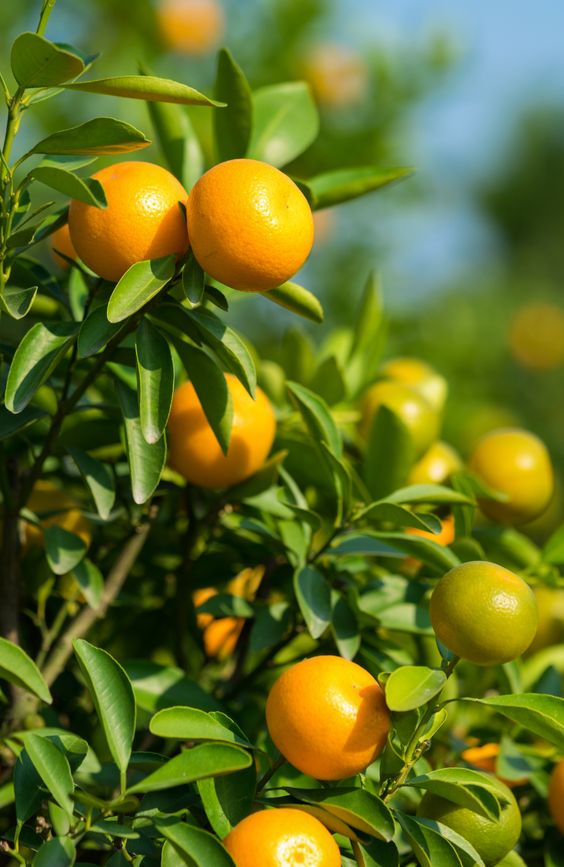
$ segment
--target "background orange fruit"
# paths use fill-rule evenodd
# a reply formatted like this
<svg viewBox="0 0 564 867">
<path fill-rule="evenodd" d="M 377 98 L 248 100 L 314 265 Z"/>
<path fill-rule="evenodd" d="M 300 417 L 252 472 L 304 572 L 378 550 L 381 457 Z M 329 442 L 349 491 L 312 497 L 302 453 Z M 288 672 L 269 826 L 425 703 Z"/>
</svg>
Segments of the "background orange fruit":
<svg viewBox="0 0 564 867">
<path fill-rule="evenodd" d="M 439 428 L 439 417 L 437 413 L 424 397 L 417 391 L 403 383 L 390 380 L 382 380 L 373 384 L 364 394 L 361 407 L 362 415 L 359 430 L 364 440 L 369 438 L 371 428 L 377 412 L 381 406 L 385 406 L 397 415 L 407 429 L 411 439 L 417 457 L 426 451 L 436 438 Z"/>
<path fill-rule="evenodd" d="M 387 379 L 391 379 L 409 386 L 420 393 L 434 409 L 439 412 L 443 409 L 448 393 L 448 385 L 446 379 L 427 363 L 418 358 L 412 357 L 396 357 L 385 362 L 381 369 L 382 375 Z"/>
<path fill-rule="evenodd" d="M 305 261 L 312 247 L 314 234 L 312 213 L 304 195 L 287 175 L 267 163 L 251 159 L 235 159 L 215 165 L 198 180 L 189 197 L 187 211 L 191 246 L 198 262 L 210 276 L 226 285 L 240 290 L 261 291 L 277 287 L 295 274 Z"/>
<path fill-rule="evenodd" d="M 262 810 L 248 816 L 236 825 L 225 839 L 224 844 L 234 861 L 237 867 L 263 867 L 341 867 L 341 857 L 338 846 L 330 833 L 318 819 L 298 809 L 284 808 Z"/>
<path fill-rule="evenodd" d="M 234 651 L 245 622 L 244 617 L 231 617 L 217 618 L 206 612 L 198 612 L 197 617 L 197 625 L 203 632 L 203 638 L 204 648 L 207 656 L 222 660 L 228 658 Z M 260 565 L 255 567 L 244 569 L 226 585 L 226 592 L 252 601 L 255 597 L 264 573 L 264 566 Z M 217 589 L 210 587 L 196 589 L 193 594 L 194 605 L 196 609 L 218 593 Z"/>
<path fill-rule="evenodd" d="M 430 610 L 432 624 L 436 635 L 445 646 L 460 657 L 481 665 L 495 665 L 510 661 L 521 655 L 530 645 L 536 632 L 538 617 L 536 602 L 531 588 L 518 576 L 497 564 L 481 561 L 470 561 L 454 567 L 438 582 L 431 597 Z"/>
<path fill-rule="evenodd" d="M 548 797 L 548 802 L 551 815 L 560 833 L 564 835 L 564 760 L 561 760 L 553 769 L 550 779 Z"/>
<path fill-rule="evenodd" d="M 507 496 L 505 503 L 481 498 L 480 507 L 486 516 L 499 523 L 519 524 L 529 521 L 541 514 L 548 506 L 554 491 L 554 478 L 550 457 L 544 443 L 532 433 L 518 428 L 501 428 L 485 434 L 476 444 L 469 461 L 469 468 L 492 489 Z"/>
<path fill-rule="evenodd" d="M 160 0 L 157 9 L 157 16 L 163 40 L 169 48 L 182 54 L 193 56 L 205 54 L 216 45 L 224 30 L 224 14 L 222 6 L 215 0 Z"/>
<path fill-rule="evenodd" d="M 547 302 L 537 302 L 523 305 L 516 312 L 511 323 L 509 334 L 509 343 L 513 356 L 523 367 L 540 371 L 552 370 L 564 364 L 564 310 L 558 305 Z"/>
<path fill-rule="evenodd" d="M 172 174 L 160 166 L 142 161 L 128 161 L 110 165 L 92 176 L 102 184 L 106 196 L 107 208 L 97 208 L 76 200 L 71 201 L 69 212 L 69 224 L 71 240 L 81 260 L 97 274 L 107 280 L 115 282 L 136 262 L 172 254 L 181 255 L 188 250 L 188 236 L 185 221 L 179 202 L 186 204 L 188 193 Z"/>
<path fill-rule="evenodd" d="M 487 743 L 480 746 L 469 747 L 461 753 L 461 758 L 466 762 L 476 768 L 494 774 L 506 785 L 511 788 L 527 783 L 527 778 L 512 780 L 505 779 L 497 774 L 497 760 L 500 753 L 500 745 L 497 743 Z"/>
<path fill-rule="evenodd" d="M 312 46 L 303 64 L 303 75 L 310 85 L 315 97 L 320 104 L 333 108 L 345 107 L 359 102 L 365 94 L 369 83 L 368 69 L 363 59 L 358 53 L 343 45 L 328 43 Z"/>
<path fill-rule="evenodd" d="M 361 772 L 378 757 L 385 745 L 390 725 L 390 717 L 381 688 L 370 673 L 355 663 L 336 656 L 317 656 L 300 662 L 285 671 L 271 689 L 266 706 L 266 721 L 271 738 L 284 757 L 301 772 L 321 780 L 334 780 L 343 779 Z"/>
<path fill-rule="evenodd" d="M 228 452 L 224 455 L 207 420 L 195 390 L 191 382 L 185 383 L 175 391 L 168 424 L 169 464 L 190 482 L 205 488 L 219 488 L 230 487 L 256 472 L 263 464 L 273 443 L 276 423 L 272 406 L 261 388 L 256 389 L 256 400 L 253 400 L 235 376 L 226 373 L 226 382 L 233 401 L 233 418 L 231 439 Z"/>
<path fill-rule="evenodd" d="M 76 500 L 47 480 L 39 480 L 35 485 L 27 503 L 26 508 L 35 513 L 41 521 L 41 527 L 26 521 L 24 525 L 24 538 L 27 545 L 43 544 L 43 530 L 48 527 L 57 526 L 80 537 L 88 547 L 92 537 L 90 523 L 83 515 Z"/>
<path fill-rule="evenodd" d="M 58 254 L 59 251 L 71 259 L 76 260 L 77 255 L 71 239 L 68 223 L 60 227 L 53 233 L 49 237 L 49 244 L 51 255 L 53 260 L 61 269 L 65 270 L 69 268 L 68 262 Z"/>
<path fill-rule="evenodd" d="M 444 441 L 438 440 L 432 444 L 419 460 L 411 468 L 408 477 L 408 484 L 444 484 L 454 472 L 462 469 L 463 465 L 462 461 L 456 450 Z"/>
</svg>

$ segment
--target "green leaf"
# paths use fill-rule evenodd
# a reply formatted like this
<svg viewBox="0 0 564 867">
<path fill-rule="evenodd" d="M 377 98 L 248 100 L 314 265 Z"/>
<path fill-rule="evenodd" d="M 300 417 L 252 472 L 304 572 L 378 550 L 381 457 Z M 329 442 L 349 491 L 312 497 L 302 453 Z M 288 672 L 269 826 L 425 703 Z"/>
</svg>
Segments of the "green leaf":
<svg viewBox="0 0 564 867">
<path fill-rule="evenodd" d="M 89 606 L 94 609 L 98 608 L 101 598 L 104 586 L 104 582 L 102 574 L 99 569 L 93 562 L 84 557 L 72 570 L 72 575 L 76 580 Z"/>
<path fill-rule="evenodd" d="M 86 92 L 97 93 L 112 96 L 180 104 L 213 107 L 222 107 L 224 103 L 213 100 L 191 87 L 176 81 L 149 75 L 126 75 L 115 77 L 97 79 L 64 85 L 65 89 Z"/>
<path fill-rule="evenodd" d="M 185 823 L 176 818 L 171 818 L 167 820 L 157 820 L 155 824 L 159 832 L 169 841 L 176 851 L 189 860 L 185 863 L 210 867 L 235 867 L 235 863 L 217 838 L 205 830 Z"/>
<path fill-rule="evenodd" d="M 122 328 L 121 323 L 112 323 L 108 321 L 107 314 L 107 305 L 103 305 L 91 311 L 81 324 L 77 344 L 78 354 L 79 358 L 86 358 L 96 354 L 106 346 L 110 339 L 116 335 Z"/>
<path fill-rule="evenodd" d="M 429 791 L 494 821 L 498 819 L 500 814 L 499 794 L 498 790 L 491 786 L 491 777 L 483 773 L 469 769 L 461 768 L 442 768 L 407 780 L 405 785 Z"/>
<path fill-rule="evenodd" d="M 181 669 L 173 667 L 161 666 L 155 663 L 147 661 L 128 663 L 125 668 L 133 686 L 136 702 L 139 708 L 151 713 L 166 707 L 182 705 L 196 707 L 203 710 L 219 710 L 219 704 L 214 698 L 206 693 L 199 684 L 187 677 Z"/>
<path fill-rule="evenodd" d="M 560 750 L 564 750 L 564 698 L 550 695 L 531 693 L 516 695 L 503 695 L 480 698 L 464 698 L 459 700 L 481 704 L 492 709 L 522 726 L 531 733 L 537 735 L 558 747 Z"/>
<path fill-rule="evenodd" d="M 174 254 L 156 259 L 137 262 L 130 267 L 116 285 L 109 300 L 107 311 L 108 320 L 112 323 L 118 323 L 135 313 L 151 300 L 174 276 L 176 264 L 176 258 Z"/>
<path fill-rule="evenodd" d="M 324 312 L 321 303 L 313 293 L 296 283 L 292 282 L 287 282 L 278 287 L 261 293 L 262 296 L 275 303 L 307 319 L 317 323 L 323 322 L 324 316 Z"/>
<path fill-rule="evenodd" d="M 210 777 L 219 776 L 241 770 L 250 766 L 252 762 L 251 755 L 244 750 L 231 744 L 215 743 L 207 743 L 185 750 L 149 775 L 128 789 L 128 793 L 149 792 L 164 790 Z"/>
<path fill-rule="evenodd" d="M 306 182 L 313 195 L 313 209 L 320 209 L 333 206 L 358 197 L 408 177 L 413 173 L 414 169 L 405 167 L 382 169 L 371 167 L 361 167 L 349 169 L 341 169 L 324 173 L 308 179 Z"/>
<path fill-rule="evenodd" d="M 332 594 L 332 621 L 331 626 L 340 655 L 347 659 L 352 660 L 356 655 L 360 647 L 361 641 L 361 636 L 356 616 L 345 598 L 334 591 Z"/>
<path fill-rule="evenodd" d="M 228 452 L 233 415 L 232 399 L 223 372 L 205 352 L 187 344 L 176 343 L 175 346 L 183 364 L 193 385 L 207 420 L 224 454 Z"/>
<path fill-rule="evenodd" d="M 370 504 L 355 514 L 355 522 L 366 519 L 381 523 L 390 523 L 400 527 L 412 527 L 438 533 L 441 528 L 441 520 L 431 513 L 417 514 L 404 507 L 387 500 L 381 500 Z"/>
<path fill-rule="evenodd" d="M 77 449 L 68 447 L 67 450 L 81 473 L 87 484 L 99 514 L 105 521 L 109 517 L 115 501 L 115 484 L 113 475 L 107 466 L 87 453 Z"/>
<path fill-rule="evenodd" d="M 87 742 L 78 736 L 67 732 L 65 730 L 54 727 L 45 727 L 29 731 L 17 732 L 13 736 L 21 740 L 25 748 L 29 737 L 44 738 L 48 738 L 65 756 L 73 773 L 77 771 L 84 761 L 88 753 L 89 748 Z"/>
<path fill-rule="evenodd" d="M 59 167 L 39 165 L 29 173 L 29 177 L 65 195 L 72 199 L 76 199 L 94 207 L 103 208 L 107 206 L 106 197 L 101 183 L 95 179 L 83 179 L 71 172 Z"/>
<path fill-rule="evenodd" d="M 166 438 L 162 437 L 158 442 L 151 445 L 147 443 L 143 435 L 140 422 L 137 395 L 122 382 L 116 381 L 116 389 L 123 416 L 133 498 L 136 503 L 141 505 L 151 497 L 158 485 L 166 462 Z"/>
<path fill-rule="evenodd" d="M 136 353 L 141 430 L 146 441 L 150 444 L 156 443 L 164 433 L 170 412 L 174 388 L 174 373 L 172 357 L 168 342 L 156 328 L 145 317 L 137 328 L 135 347 Z"/>
<path fill-rule="evenodd" d="M 324 442 L 334 456 L 340 457 L 342 453 L 342 442 L 340 434 L 329 409 L 323 400 L 307 388 L 295 382 L 286 382 L 287 388 L 301 415 L 311 435 L 319 442 Z"/>
<path fill-rule="evenodd" d="M 52 571 L 59 576 L 71 571 L 84 557 L 87 547 L 82 538 L 62 527 L 54 525 L 45 528 L 44 535 L 47 560 Z"/>
<path fill-rule="evenodd" d="M 422 666 L 409 666 L 400 667 L 391 673 L 385 684 L 386 703 L 391 711 L 404 712 L 423 706 L 442 690 L 446 682 L 446 676 L 443 671 Z"/>
<path fill-rule="evenodd" d="M 16 320 L 21 319 L 27 315 L 31 308 L 35 299 L 38 290 L 38 286 L 27 287 L 21 288 L 17 286 L 9 286 L 5 288 L 3 295 L 0 298 L 2 306 L 11 317 Z"/>
<path fill-rule="evenodd" d="M 174 738 L 189 741 L 216 741 L 225 743 L 238 744 L 247 748 L 251 746 L 248 740 L 240 737 L 236 732 L 222 724 L 212 713 L 207 713 L 197 708 L 180 706 L 167 708 L 159 711 L 152 718 L 149 725 L 150 733 L 163 738 Z"/>
<path fill-rule="evenodd" d="M 16 817 L 19 824 L 23 824 L 40 809 L 42 801 L 46 798 L 47 794 L 41 778 L 35 768 L 25 748 L 20 753 L 15 765 L 13 774 L 15 799 Z"/>
<path fill-rule="evenodd" d="M 18 646 L 4 638 L 0 638 L 0 677 L 32 693 L 46 703 L 51 705 L 52 699 L 49 689 L 36 665 L 28 655 Z"/>
<path fill-rule="evenodd" d="M 388 495 L 387 500 L 394 503 L 416 505 L 421 504 L 440 505 L 473 504 L 474 500 L 459 492 L 443 486 L 431 484 L 425 485 L 415 485 L 399 489 Z"/>
<path fill-rule="evenodd" d="M 78 329 L 77 323 L 65 322 L 45 323 L 37 322 L 22 338 L 11 363 L 6 384 L 5 403 L 10 412 L 19 413 L 29 404 L 38 388 L 45 382 L 63 358 L 76 336 Z"/>
<path fill-rule="evenodd" d="M 60 807 L 70 816 L 73 812 L 73 803 L 72 798 L 74 787 L 70 766 L 65 756 L 52 741 L 47 738 L 31 734 L 27 737 L 25 746 L 31 761 L 46 787 Z"/>
<path fill-rule="evenodd" d="M 294 590 L 299 607 L 311 636 L 315 639 L 320 638 L 330 624 L 332 616 L 331 599 L 331 592 L 330 587 L 324 576 L 316 568 L 305 566 L 297 571 L 294 576 Z"/>
<path fill-rule="evenodd" d="M 225 776 L 198 781 L 196 785 L 208 820 L 215 833 L 222 839 L 243 819 L 252 811 L 256 787 L 256 771 L 253 765 L 245 770 Z"/>
<path fill-rule="evenodd" d="M 149 113 L 159 146 L 168 167 L 172 174 L 179 179 L 185 188 L 189 191 L 203 172 L 204 168 L 204 159 L 200 143 L 185 109 L 178 105 L 149 101 L 147 105 Z"/>
<path fill-rule="evenodd" d="M 318 806 L 335 816 L 352 828 L 385 841 L 390 841 L 394 835 L 394 823 L 392 815 L 389 809 L 382 800 L 365 790 L 354 788 L 299 789 L 289 787 L 284 790 L 302 802 Z"/>
<path fill-rule="evenodd" d="M 253 99 L 251 89 L 244 73 L 227 48 L 222 48 L 218 54 L 217 70 L 214 91 L 214 95 L 228 105 L 223 111 L 214 113 L 213 119 L 216 150 L 219 160 L 224 161 L 246 156 L 251 134 L 253 119 Z"/>
<path fill-rule="evenodd" d="M 28 153 L 37 153 L 61 155 L 91 155 L 95 156 L 125 153 L 144 148 L 151 144 L 144 134 L 131 125 L 123 121 L 107 117 L 100 117 L 50 135 L 38 142 Z"/>
<path fill-rule="evenodd" d="M 114 660 L 110 654 L 82 639 L 78 639 L 73 642 L 73 648 L 104 731 L 110 752 L 121 773 L 125 774 L 131 753 L 136 721 L 135 704 L 132 686 L 123 668 Z"/>
<path fill-rule="evenodd" d="M 385 406 L 381 406 L 377 411 L 369 433 L 368 443 L 363 466 L 363 479 L 372 495 L 379 498 L 388 495 L 403 483 L 414 460 L 413 446 L 408 429 L 394 412 Z"/>
<path fill-rule="evenodd" d="M 544 545 L 543 554 L 543 560 L 547 563 L 555 565 L 560 565 L 564 564 L 564 525 L 558 528 L 550 537 Z"/>
<path fill-rule="evenodd" d="M 281 167 L 292 161 L 310 146 L 316 138 L 319 130 L 319 117 L 317 109 L 307 84 L 298 81 L 262 87 L 253 93 L 254 126 L 248 151 L 248 157 L 265 161 L 277 167 Z"/>
<path fill-rule="evenodd" d="M 460 867 L 463 863 L 457 850 L 442 832 L 445 826 L 434 823 L 396 811 L 395 815 L 412 847 L 421 867 Z M 475 864 L 483 867 L 483 861 L 476 852 Z"/>
<path fill-rule="evenodd" d="M 247 347 L 238 334 L 210 311 L 203 309 L 190 311 L 189 316 L 196 324 L 202 340 L 210 347 L 227 369 L 235 375 L 254 399 L 256 391 L 256 371 L 253 358 Z"/>
<path fill-rule="evenodd" d="M 383 307 L 382 286 L 380 276 L 372 270 L 368 277 L 363 290 L 359 311 L 355 321 L 354 334 L 351 347 L 351 354 L 361 353 L 373 344 L 381 327 L 383 319 Z"/>
<path fill-rule="evenodd" d="M 187 262 L 182 272 L 182 287 L 185 297 L 189 302 L 191 307 L 199 306 L 204 299 L 204 295 L 206 283 L 206 275 L 202 268 L 190 250 Z"/>
<path fill-rule="evenodd" d="M 84 71 L 85 65 L 81 58 L 75 54 L 35 33 L 25 32 L 17 36 L 12 46 L 11 55 L 11 66 L 15 79 L 21 87 L 53 87 L 78 76 Z"/>
<path fill-rule="evenodd" d="M 31 426 L 41 419 L 46 417 L 47 413 L 34 406 L 29 406 L 16 415 L 8 411 L 3 405 L 0 409 L 0 441 L 9 438 Z"/>
<path fill-rule="evenodd" d="M 32 867 L 73 867 L 76 860 L 76 848 L 72 839 L 68 837 L 55 837 L 42 845 L 35 855 L 32 862 Z"/>
</svg>

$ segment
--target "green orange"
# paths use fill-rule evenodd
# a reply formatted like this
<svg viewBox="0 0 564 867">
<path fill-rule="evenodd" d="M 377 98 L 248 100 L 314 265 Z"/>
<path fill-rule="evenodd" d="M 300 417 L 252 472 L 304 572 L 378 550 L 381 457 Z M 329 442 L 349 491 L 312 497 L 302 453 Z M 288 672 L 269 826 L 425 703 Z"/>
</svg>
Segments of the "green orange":
<svg viewBox="0 0 564 867">
<path fill-rule="evenodd" d="M 424 453 L 436 438 L 439 430 L 439 416 L 437 412 L 419 392 L 403 383 L 390 380 L 382 380 L 373 384 L 365 393 L 362 400 L 361 410 L 362 414 L 359 430 L 362 437 L 367 440 L 377 413 L 381 407 L 386 407 L 394 413 L 405 426 L 411 439 L 416 457 Z"/>
</svg>

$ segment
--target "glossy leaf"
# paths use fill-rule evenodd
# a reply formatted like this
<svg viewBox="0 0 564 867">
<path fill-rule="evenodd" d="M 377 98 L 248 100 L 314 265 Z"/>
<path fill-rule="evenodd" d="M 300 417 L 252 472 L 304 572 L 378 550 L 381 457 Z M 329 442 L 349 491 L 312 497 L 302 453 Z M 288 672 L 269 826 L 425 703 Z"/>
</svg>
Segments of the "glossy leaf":
<svg viewBox="0 0 564 867">
<path fill-rule="evenodd" d="M 113 291 L 108 304 L 107 315 L 109 322 L 114 323 L 120 322 L 139 310 L 153 298 L 173 277 L 175 271 L 176 257 L 171 255 L 152 260 L 140 261 L 131 266 L 119 281 Z"/>
<path fill-rule="evenodd" d="M 147 105 L 149 113 L 159 146 L 169 169 L 181 182 L 188 192 L 191 189 L 204 170 L 204 159 L 201 146 L 184 106 L 161 102 L 149 101 Z"/>
<path fill-rule="evenodd" d="M 69 837 L 56 837 L 43 844 L 35 855 L 32 862 L 32 867 L 73 867 L 76 860 L 76 848 L 73 840 Z"/>
<path fill-rule="evenodd" d="M 105 194 L 101 183 L 95 179 L 83 179 L 70 171 L 60 167 L 39 165 L 29 173 L 29 177 L 72 199 L 76 199 L 94 207 L 103 208 L 107 205 Z"/>
<path fill-rule="evenodd" d="M 176 81 L 149 75 L 127 75 L 84 81 L 64 85 L 65 89 L 83 92 L 97 93 L 106 95 L 171 103 L 212 107 L 218 107 L 224 104 L 209 98 L 193 88 Z"/>
<path fill-rule="evenodd" d="M 114 478 L 108 466 L 87 453 L 75 448 L 67 448 L 68 452 L 77 466 L 87 484 L 99 514 L 105 521 L 109 517 L 115 501 L 115 483 Z"/>
<path fill-rule="evenodd" d="M 175 849 L 189 860 L 185 863 L 199 864 L 211 867 L 235 867 L 234 861 L 217 838 L 208 832 L 193 825 L 189 825 L 177 819 L 169 819 L 156 821 L 157 829 Z"/>
<path fill-rule="evenodd" d="M 356 616 L 345 598 L 334 591 L 332 595 L 332 619 L 331 626 L 340 655 L 347 659 L 352 660 L 356 655 L 360 647 L 361 641 L 360 631 Z"/>
<path fill-rule="evenodd" d="M 443 671 L 422 666 L 413 666 L 401 666 L 391 673 L 385 684 L 386 702 L 390 710 L 398 712 L 405 712 L 420 707 L 428 702 L 443 689 L 447 678 Z"/>
<path fill-rule="evenodd" d="M 50 568 L 56 575 L 62 575 L 71 571 L 84 557 L 87 547 L 83 539 L 77 535 L 57 525 L 45 527 L 44 534 L 46 554 Z"/>
<path fill-rule="evenodd" d="M 18 823 L 22 824 L 40 809 L 42 801 L 46 798 L 47 793 L 42 780 L 34 766 L 25 748 L 20 753 L 15 764 L 13 774 L 15 801 L 15 810 Z"/>
<path fill-rule="evenodd" d="M 232 399 L 223 372 L 206 353 L 192 346 L 176 343 L 176 348 L 183 364 L 193 385 L 207 420 L 223 452 L 227 453 L 229 446 L 233 413 Z"/>
<path fill-rule="evenodd" d="M 428 485 L 414 485 L 396 490 L 387 497 L 388 501 L 400 504 L 408 504 L 412 505 L 423 504 L 448 505 L 463 504 L 472 504 L 474 501 L 462 493 L 440 485 L 426 484 Z"/>
<path fill-rule="evenodd" d="M 84 558 L 72 569 L 72 575 L 76 580 L 87 603 L 92 609 L 97 609 L 100 603 L 101 598 L 104 585 L 104 580 L 102 574 L 99 569 L 91 560 Z"/>
<path fill-rule="evenodd" d="M 72 798 L 74 787 L 70 766 L 65 756 L 50 739 L 31 734 L 27 737 L 25 746 L 31 761 L 46 787 L 57 803 L 67 814 L 72 815 L 73 809 L 73 803 Z"/>
<path fill-rule="evenodd" d="M 317 297 L 308 290 L 296 283 L 292 282 L 287 282 L 278 287 L 261 293 L 262 296 L 275 303 L 303 317 L 316 323 L 322 323 L 325 315 L 321 304 Z"/>
<path fill-rule="evenodd" d="M 158 330 L 145 317 L 137 328 L 135 347 L 136 352 L 141 430 L 146 441 L 151 444 L 156 443 L 161 437 L 166 427 L 171 407 L 174 388 L 174 370 L 170 348 L 167 341 Z"/>
<path fill-rule="evenodd" d="M 243 771 L 216 778 L 211 778 L 197 782 L 197 788 L 209 822 L 216 834 L 222 839 L 231 831 L 234 826 L 251 812 L 255 795 L 256 783 L 256 769 L 251 766 Z"/>
<path fill-rule="evenodd" d="M 341 437 L 329 409 L 324 401 L 307 388 L 295 382 L 287 382 L 287 387 L 293 400 L 297 406 L 310 433 L 318 441 L 325 442 L 332 454 L 338 457 L 342 454 L 342 444 Z"/>
<path fill-rule="evenodd" d="M 312 207 L 316 209 L 331 207 L 374 191 L 408 177 L 413 173 L 414 169 L 405 167 L 380 169 L 375 167 L 360 167 L 349 169 L 341 169 L 324 173 L 308 179 L 306 183 L 312 194 L 313 198 Z"/>
<path fill-rule="evenodd" d="M 325 810 L 338 818 L 349 826 L 361 832 L 385 841 L 390 841 L 394 834 L 394 824 L 392 815 L 389 809 L 382 800 L 365 790 L 353 788 L 300 789 L 289 787 L 285 790 L 291 795 L 304 802 L 320 806 Z"/>
<path fill-rule="evenodd" d="M 100 117 L 70 128 L 56 132 L 43 139 L 32 147 L 29 153 L 64 155 L 91 155 L 96 156 L 126 153 L 147 147 L 151 143 L 141 132 L 131 125 L 123 121 L 107 117 Z"/>
<path fill-rule="evenodd" d="M 2 306 L 11 317 L 16 320 L 24 318 L 30 310 L 37 295 L 38 287 L 36 286 L 22 288 L 15 286 L 6 286 L 4 293 L 0 298 Z"/>
<path fill-rule="evenodd" d="M 299 607 L 311 636 L 315 639 L 319 638 L 331 623 L 332 614 L 330 586 L 322 574 L 315 568 L 307 566 L 296 572 L 294 579 L 294 589 Z"/>
<path fill-rule="evenodd" d="M 206 284 L 206 276 L 204 271 L 197 261 L 194 255 L 190 252 L 182 273 L 182 288 L 185 296 L 192 307 L 200 305 L 204 299 L 204 295 Z"/>
<path fill-rule="evenodd" d="M 123 415 L 128 458 L 130 470 L 133 498 L 136 503 L 143 504 L 150 498 L 158 485 L 166 460 L 166 438 L 162 437 L 157 443 L 151 445 L 146 442 L 142 432 L 137 397 L 135 393 L 123 383 L 115 382 L 119 401 Z"/>
<path fill-rule="evenodd" d="M 525 693 L 520 695 L 502 695 L 479 698 L 465 698 L 460 700 L 476 703 L 490 708 L 517 723 L 533 734 L 545 739 L 564 751 L 564 698 L 552 695 L 547 695 L 532 693 Z"/>
<path fill-rule="evenodd" d="M 443 768 L 409 779 L 405 785 L 429 791 L 454 803 L 478 813 L 483 816 L 495 821 L 500 815 L 499 792 L 491 787 L 491 780 L 489 776 L 480 772 L 464 768 Z"/>
<path fill-rule="evenodd" d="M 319 130 L 319 118 L 317 109 L 307 84 L 298 81 L 262 87 L 253 93 L 254 125 L 247 156 L 281 167 L 292 161 L 310 146 L 316 138 Z"/>
<path fill-rule="evenodd" d="M 0 677 L 34 694 L 44 702 L 50 705 L 52 698 L 49 689 L 36 665 L 23 649 L 5 638 L 0 638 Z"/>
<path fill-rule="evenodd" d="M 47 323 L 37 322 L 22 338 L 11 363 L 6 385 L 5 400 L 6 406 L 10 412 L 19 413 L 29 404 L 38 388 L 45 382 L 64 356 L 74 340 L 79 327 L 74 323 L 66 322 Z"/>
<path fill-rule="evenodd" d="M 252 761 L 250 754 L 242 749 L 231 744 L 215 743 L 206 743 L 183 751 L 143 779 L 128 789 L 128 793 L 149 792 L 158 791 L 185 784 L 209 777 L 213 777 L 231 773 L 249 767 Z"/>
<path fill-rule="evenodd" d="M 397 811 L 396 816 L 404 832 L 412 847 L 421 867 L 460 867 L 463 863 L 454 846 L 441 833 L 443 826 L 433 822 L 434 827 L 430 827 L 424 820 L 401 813 Z M 483 867 L 483 860 L 476 854 L 475 864 Z"/>
<path fill-rule="evenodd" d="M 78 639 L 73 642 L 73 648 L 104 731 L 110 752 L 116 764 L 123 774 L 126 770 L 131 752 L 135 728 L 135 704 L 132 686 L 123 668 L 114 660 L 110 654 L 82 639 Z"/>
<path fill-rule="evenodd" d="M 237 377 L 252 397 L 256 395 L 256 372 L 253 358 L 245 343 L 233 329 L 228 326 L 214 314 L 204 309 L 192 310 L 189 316 L 196 324 L 203 342 L 207 343 L 227 369 Z"/>
<path fill-rule="evenodd" d="M 253 119 L 253 101 L 251 89 L 244 73 L 228 49 L 224 48 L 219 51 L 214 92 L 216 98 L 225 102 L 227 107 L 213 115 L 216 151 L 220 161 L 229 160 L 246 156 L 251 134 Z"/>
<path fill-rule="evenodd" d="M 250 746 L 249 741 L 240 737 L 231 729 L 225 726 L 217 719 L 213 713 L 207 713 L 196 708 L 179 706 L 164 709 L 155 714 L 151 720 L 149 726 L 151 733 L 162 738 L 174 738 L 189 741 L 216 741 L 226 743 L 238 744 L 246 747 Z"/>
<path fill-rule="evenodd" d="M 37 33 L 25 32 L 17 36 L 12 46 L 11 55 L 11 66 L 15 79 L 21 87 L 53 87 L 79 75 L 83 72 L 85 65 L 81 58 L 65 48 L 58 46 Z"/>
</svg>

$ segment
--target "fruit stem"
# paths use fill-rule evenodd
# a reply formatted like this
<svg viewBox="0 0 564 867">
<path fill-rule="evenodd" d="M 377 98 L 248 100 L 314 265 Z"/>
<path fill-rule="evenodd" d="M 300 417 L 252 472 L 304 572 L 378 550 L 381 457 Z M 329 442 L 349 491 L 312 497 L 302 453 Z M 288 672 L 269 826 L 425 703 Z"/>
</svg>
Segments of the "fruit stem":
<svg viewBox="0 0 564 867">
<path fill-rule="evenodd" d="M 286 759 L 281 755 L 279 754 L 277 759 L 273 762 L 271 766 L 258 781 L 256 786 L 255 795 L 256 796 L 264 789 L 266 785 L 278 770 L 286 763 Z"/>
</svg>

